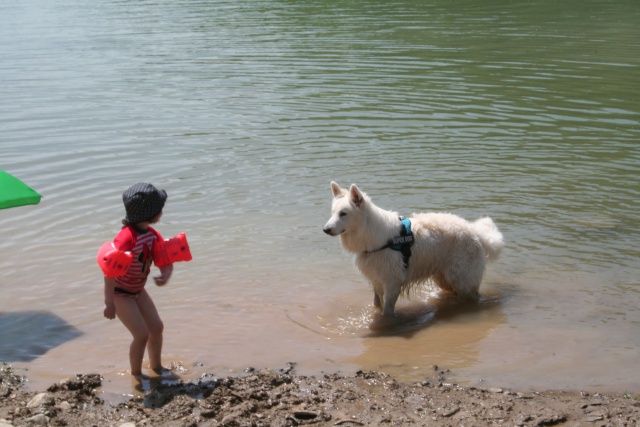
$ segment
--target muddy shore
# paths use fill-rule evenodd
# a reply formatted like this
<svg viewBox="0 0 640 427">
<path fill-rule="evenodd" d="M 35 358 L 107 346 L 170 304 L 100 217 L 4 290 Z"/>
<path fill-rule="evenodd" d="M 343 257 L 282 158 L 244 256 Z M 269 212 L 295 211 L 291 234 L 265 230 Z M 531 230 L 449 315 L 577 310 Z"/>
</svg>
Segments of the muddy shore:
<svg viewBox="0 0 640 427">
<path fill-rule="evenodd" d="M 190 427 L 201 426 L 296 426 L 302 425 L 339 426 L 415 425 L 420 426 L 487 426 L 498 425 L 521 426 L 640 426 L 640 395 L 624 393 L 549 392 L 524 392 L 495 388 L 462 387 L 447 381 L 447 372 L 434 368 L 433 376 L 417 383 L 401 383 L 381 372 L 358 372 L 352 376 L 329 374 L 318 376 L 296 375 L 294 364 L 282 369 L 249 369 L 241 376 L 219 378 L 212 375 L 204 375 L 192 382 L 173 381 L 169 384 L 160 381 L 146 393 L 117 404 L 105 402 L 100 396 L 99 388 L 102 380 L 99 374 L 78 375 L 55 384 L 42 391 L 27 391 L 24 386 L 25 378 L 17 374 L 9 364 L 1 364 L 0 369 L 0 427 L 41 426 L 114 426 L 119 427 L 152 426 Z"/>
</svg>

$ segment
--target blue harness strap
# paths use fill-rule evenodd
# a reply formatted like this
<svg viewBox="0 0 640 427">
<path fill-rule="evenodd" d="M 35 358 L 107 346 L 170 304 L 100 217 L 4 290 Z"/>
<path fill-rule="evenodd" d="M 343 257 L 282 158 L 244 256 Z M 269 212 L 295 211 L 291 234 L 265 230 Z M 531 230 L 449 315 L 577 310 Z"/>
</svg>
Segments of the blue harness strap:
<svg viewBox="0 0 640 427">
<path fill-rule="evenodd" d="M 399 217 L 403 226 L 401 230 L 401 235 L 393 239 L 392 240 L 390 248 L 401 252 L 403 256 L 403 264 L 406 269 L 409 265 L 409 259 L 411 256 L 411 247 L 414 242 L 413 234 L 411 230 L 411 221 L 408 219 L 403 217 Z"/>
<path fill-rule="evenodd" d="M 401 252 L 403 257 L 403 264 L 406 269 L 409 265 L 409 259 L 411 256 L 411 247 L 415 241 L 411 229 L 411 221 L 408 219 L 401 216 L 399 218 L 402 225 L 400 233 L 400 236 L 394 238 L 384 246 L 376 250 L 366 252 L 369 253 L 375 252 L 389 248 L 390 249 Z"/>
<path fill-rule="evenodd" d="M 398 217 L 401 221 L 403 227 L 401 230 L 401 235 L 397 237 L 392 239 L 389 246 L 391 249 L 401 251 L 403 246 L 411 246 L 413 243 L 413 235 L 411 229 L 411 224 L 410 220 L 403 217 Z"/>
</svg>

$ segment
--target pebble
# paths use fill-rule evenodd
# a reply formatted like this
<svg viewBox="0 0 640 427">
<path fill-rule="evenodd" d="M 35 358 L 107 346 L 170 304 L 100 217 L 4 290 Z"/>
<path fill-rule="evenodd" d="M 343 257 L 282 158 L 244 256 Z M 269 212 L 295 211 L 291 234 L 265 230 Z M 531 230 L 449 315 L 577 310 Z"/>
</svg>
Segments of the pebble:
<svg viewBox="0 0 640 427">
<path fill-rule="evenodd" d="M 297 419 L 304 420 L 310 420 L 315 419 L 319 416 L 316 412 L 305 410 L 298 410 L 293 412 L 293 416 Z"/>
<path fill-rule="evenodd" d="M 520 392 L 516 393 L 517 397 L 523 399 L 533 399 L 533 396 L 531 395 Z"/>
<path fill-rule="evenodd" d="M 38 414 L 25 420 L 28 424 L 33 425 L 38 425 L 47 426 L 49 422 L 49 417 L 48 417 L 43 414 Z"/>
<path fill-rule="evenodd" d="M 118 427 L 136 427 L 136 424 L 133 422 L 127 422 L 122 424 Z"/>
<path fill-rule="evenodd" d="M 0 427 L 12 427 L 14 426 L 7 421 L 3 419 L 0 419 Z"/>
<path fill-rule="evenodd" d="M 442 414 L 443 417 L 447 418 L 452 416 L 456 414 L 460 411 L 460 408 L 458 407 L 454 407 L 454 408 Z"/>
<path fill-rule="evenodd" d="M 44 405 L 49 406 L 51 406 L 54 401 L 54 399 L 47 393 L 39 393 L 30 400 L 27 404 L 27 408 L 36 408 Z"/>
</svg>

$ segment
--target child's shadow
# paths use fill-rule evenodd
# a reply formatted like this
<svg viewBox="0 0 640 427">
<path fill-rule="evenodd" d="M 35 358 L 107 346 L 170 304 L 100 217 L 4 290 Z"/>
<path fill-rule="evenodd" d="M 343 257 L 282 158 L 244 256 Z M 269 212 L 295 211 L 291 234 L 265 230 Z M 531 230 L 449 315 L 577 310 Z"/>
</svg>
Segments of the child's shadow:
<svg viewBox="0 0 640 427">
<path fill-rule="evenodd" d="M 413 301 L 405 305 L 397 306 L 393 317 L 384 316 L 377 309 L 369 326 L 369 331 L 364 337 L 377 337 L 398 336 L 406 338 L 410 338 L 418 332 L 431 326 L 438 321 L 449 320 L 462 315 L 472 315 L 479 312 L 496 308 L 500 303 L 499 296 L 481 296 L 478 301 L 462 301 L 450 296 L 440 294 L 425 301 Z"/>
<path fill-rule="evenodd" d="M 199 380 L 196 382 L 190 382 L 184 383 L 176 373 L 164 372 L 161 376 L 144 377 L 135 388 L 141 395 L 143 406 L 147 408 L 159 408 L 164 406 L 180 395 L 185 395 L 195 400 L 201 400 L 207 398 L 219 384 L 220 381 L 216 378 L 209 380 Z"/>
<path fill-rule="evenodd" d="M 151 375 L 142 374 L 138 376 L 132 377 L 132 383 L 135 395 L 144 397 L 145 394 L 150 392 L 161 386 L 180 384 L 182 381 L 179 375 L 168 369 L 163 368 L 161 372 L 155 372 Z"/>
</svg>

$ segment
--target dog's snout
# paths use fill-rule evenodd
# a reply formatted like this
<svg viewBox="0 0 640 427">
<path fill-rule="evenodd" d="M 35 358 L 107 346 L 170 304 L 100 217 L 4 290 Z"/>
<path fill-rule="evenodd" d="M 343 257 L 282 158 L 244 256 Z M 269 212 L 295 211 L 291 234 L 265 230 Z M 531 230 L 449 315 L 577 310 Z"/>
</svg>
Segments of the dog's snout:
<svg viewBox="0 0 640 427">
<path fill-rule="evenodd" d="M 329 235 L 331 235 L 332 231 L 331 227 L 324 227 L 323 230 L 323 232 Z"/>
</svg>

